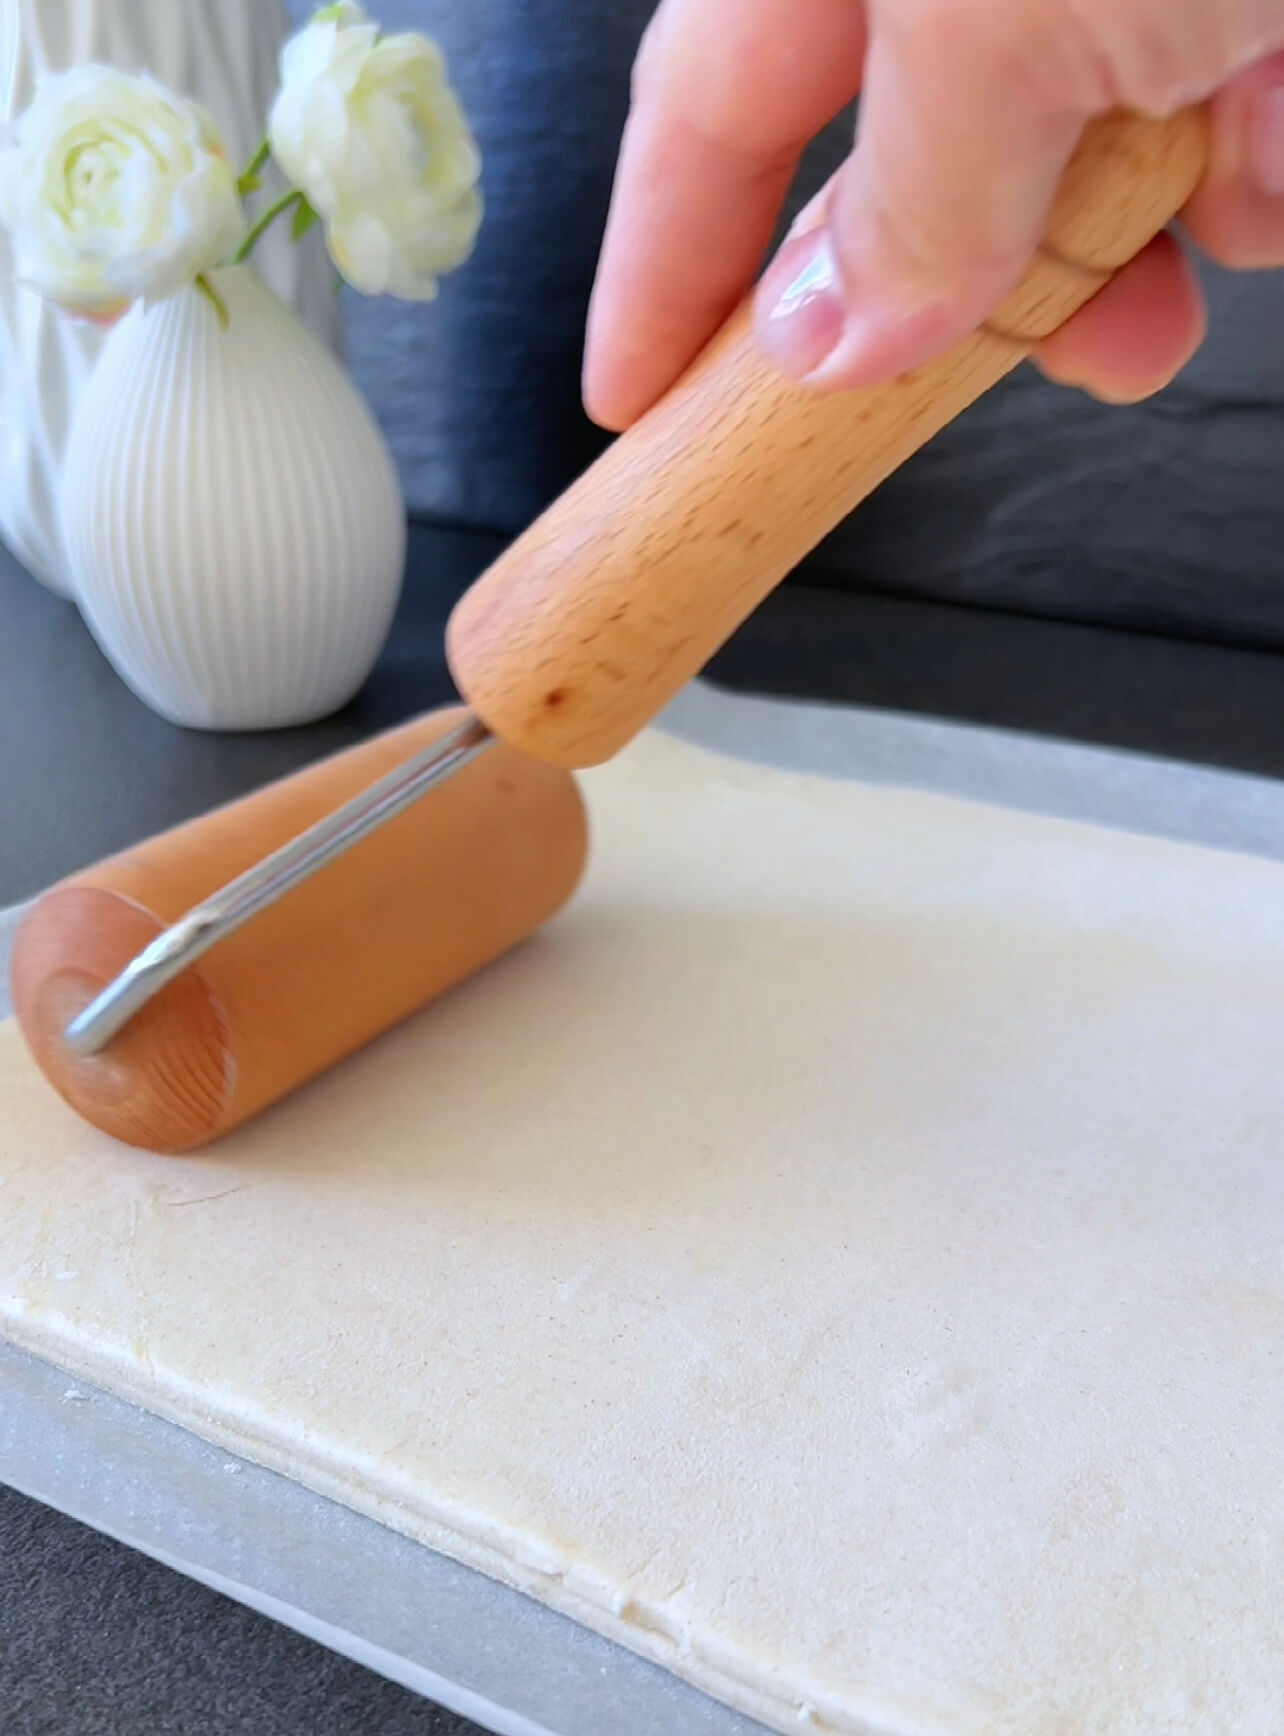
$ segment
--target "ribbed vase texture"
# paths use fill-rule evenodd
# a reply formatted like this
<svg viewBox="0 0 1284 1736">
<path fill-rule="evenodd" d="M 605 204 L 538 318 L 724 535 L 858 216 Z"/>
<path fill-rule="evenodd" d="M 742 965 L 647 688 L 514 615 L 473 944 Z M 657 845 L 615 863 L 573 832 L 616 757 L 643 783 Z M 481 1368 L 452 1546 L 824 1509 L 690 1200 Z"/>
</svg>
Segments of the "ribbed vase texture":
<svg viewBox="0 0 1284 1736">
<path fill-rule="evenodd" d="M 273 729 L 315 721 L 341 708 L 362 687 L 389 633 L 402 585 L 406 545 L 406 511 L 394 462 L 376 421 L 340 364 L 264 284 L 251 265 L 213 274 L 230 316 L 225 330 L 208 300 L 195 289 L 148 309 L 137 306 L 113 332 L 85 392 L 65 454 L 61 530 L 75 594 L 90 630 L 119 675 L 148 706 L 174 723 L 209 730 Z"/>
<path fill-rule="evenodd" d="M 93 61 L 150 72 L 174 89 L 201 101 L 219 122 L 235 161 L 245 161 L 259 143 L 277 84 L 279 50 L 289 27 L 282 0 L 0 0 L 0 119 L 8 121 L 26 108 L 37 80 L 47 72 Z M 13 283 L 9 238 L 0 231 L 0 538 L 39 579 L 64 595 L 70 589 L 57 528 L 59 479 L 70 423 L 105 341 L 99 330 L 68 320 Z M 322 340 L 337 351 L 341 342 L 341 304 L 335 292 L 335 277 L 318 233 L 292 247 L 286 225 L 280 225 L 255 252 L 264 279 Z M 273 176 L 267 193 L 284 185 Z"/>
</svg>

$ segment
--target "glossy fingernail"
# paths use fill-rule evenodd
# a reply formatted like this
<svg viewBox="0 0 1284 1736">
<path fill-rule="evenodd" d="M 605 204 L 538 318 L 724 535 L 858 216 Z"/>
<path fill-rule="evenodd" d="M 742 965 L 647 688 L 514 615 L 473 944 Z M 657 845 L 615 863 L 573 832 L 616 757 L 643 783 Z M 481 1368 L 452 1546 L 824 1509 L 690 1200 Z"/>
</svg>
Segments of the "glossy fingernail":
<svg viewBox="0 0 1284 1736">
<path fill-rule="evenodd" d="M 1252 171 L 1262 192 L 1273 198 L 1284 196 L 1284 86 L 1273 85 L 1256 93 L 1253 99 L 1250 123 L 1249 146 Z"/>
<path fill-rule="evenodd" d="M 764 277 L 759 298 L 761 343 L 779 368 L 795 378 L 804 379 L 822 365 L 842 339 L 846 320 L 846 308 L 839 274 L 827 229 L 818 229 L 787 242 Z"/>
</svg>

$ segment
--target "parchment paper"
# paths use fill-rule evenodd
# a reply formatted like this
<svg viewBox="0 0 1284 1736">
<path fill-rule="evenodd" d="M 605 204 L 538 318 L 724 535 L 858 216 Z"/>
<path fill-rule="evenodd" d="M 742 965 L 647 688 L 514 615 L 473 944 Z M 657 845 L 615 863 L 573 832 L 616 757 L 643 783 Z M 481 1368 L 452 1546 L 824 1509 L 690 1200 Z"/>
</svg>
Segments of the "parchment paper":
<svg viewBox="0 0 1284 1736">
<path fill-rule="evenodd" d="M 1279 1033 L 1283 877 L 1277 865 L 942 800 L 749 770 L 653 737 L 590 783 L 597 835 L 595 876 L 578 907 L 542 941 L 203 1164 L 159 1164 L 101 1148 L 32 1091 L 13 1043 L 4 1052 L 6 1218 L 0 1260 L 5 1328 L 21 1342 L 503 1577 L 778 1726 L 890 1731 L 1275 1732 L 1281 1719 L 1281 1234 Z"/>
</svg>

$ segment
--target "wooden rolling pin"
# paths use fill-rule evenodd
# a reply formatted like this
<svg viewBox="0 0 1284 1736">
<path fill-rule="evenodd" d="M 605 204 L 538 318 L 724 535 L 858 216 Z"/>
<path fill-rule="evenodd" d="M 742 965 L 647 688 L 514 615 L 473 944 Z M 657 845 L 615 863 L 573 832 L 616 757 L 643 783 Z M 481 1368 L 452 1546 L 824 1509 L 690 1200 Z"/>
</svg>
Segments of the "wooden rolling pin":
<svg viewBox="0 0 1284 1736">
<path fill-rule="evenodd" d="M 159 1151 L 192 1151 L 263 1110 L 529 935 L 571 896 L 584 866 L 587 828 L 571 770 L 603 762 L 620 750 L 707 661 L 787 572 L 887 476 L 1079 309 L 1182 210 L 1207 165 L 1206 115 L 1190 111 L 1164 123 L 1117 115 L 1092 127 L 1066 176 L 1043 249 L 1022 286 L 989 325 L 938 362 L 881 389 L 821 398 L 782 379 L 755 351 L 748 305 L 673 390 L 521 538 L 459 604 L 449 628 L 449 657 L 461 693 L 498 742 L 443 786 L 350 849 L 184 970 L 97 1054 L 75 1055 L 66 1029 L 163 930 L 457 724 L 461 713 L 427 718 L 152 841 L 58 887 L 36 903 L 17 935 L 11 973 L 15 1010 L 35 1058 L 54 1088 L 86 1119 L 119 1139 Z"/>
<path fill-rule="evenodd" d="M 434 797 L 407 810 L 228 939 L 165 989 L 100 1055 L 78 1059 L 64 1043 L 65 1026 L 139 951 L 185 912 L 459 722 L 460 712 L 451 709 L 394 730 L 138 846 L 58 886 L 35 903 L 16 934 L 10 973 L 15 1011 L 33 1057 L 51 1085 L 83 1118 L 116 1139 L 157 1152 L 180 1153 L 206 1146 L 347 1056 L 529 936 L 565 903 L 579 883 L 587 853 L 587 820 L 574 777 L 499 745 L 455 775 Z"/>
<path fill-rule="evenodd" d="M 1065 177 L 1042 251 L 1017 292 L 986 327 L 938 361 L 883 388 L 822 397 L 783 379 L 754 345 L 750 307 L 746 304 L 668 397 L 622 438 L 483 576 L 457 608 L 447 636 L 451 673 L 473 712 L 503 739 L 533 756 L 573 769 L 611 759 L 697 673 L 789 571 L 890 474 L 1025 358 L 1036 342 L 1058 329 L 1173 220 L 1202 181 L 1208 158 L 1207 115 L 1201 108 L 1162 122 L 1118 114 L 1092 125 Z"/>
</svg>

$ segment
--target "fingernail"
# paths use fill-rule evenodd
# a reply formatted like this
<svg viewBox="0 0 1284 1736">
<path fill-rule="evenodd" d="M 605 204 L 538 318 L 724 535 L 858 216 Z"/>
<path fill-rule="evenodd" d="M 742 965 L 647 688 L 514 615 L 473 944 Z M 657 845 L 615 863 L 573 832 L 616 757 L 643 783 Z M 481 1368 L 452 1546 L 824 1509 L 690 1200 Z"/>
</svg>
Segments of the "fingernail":
<svg viewBox="0 0 1284 1736">
<path fill-rule="evenodd" d="M 1262 191 L 1271 198 L 1284 196 L 1284 87 L 1274 86 L 1259 92 L 1254 96 L 1250 124 L 1250 159 L 1254 175 Z"/>
<path fill-rule="evenodd" d="M 800 379 L 816 371 L 837 346 L 845 332 L 846 310 L 840 278 L 827 230 L 821 229 L 800 236 L 786 243 L 765 275 L 760 292 L 760 336 L 765 349 L 783 372 Z"/>
</svg>

